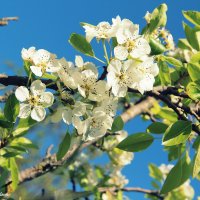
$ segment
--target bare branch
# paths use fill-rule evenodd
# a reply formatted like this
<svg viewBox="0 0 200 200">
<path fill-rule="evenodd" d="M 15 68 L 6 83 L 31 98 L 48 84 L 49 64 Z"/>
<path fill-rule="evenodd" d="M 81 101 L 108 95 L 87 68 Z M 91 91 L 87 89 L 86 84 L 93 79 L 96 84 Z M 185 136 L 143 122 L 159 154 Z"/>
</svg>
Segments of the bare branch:
<svg viewBox="0 0 200 200">
<path fill-rule="evenodd" d="M 0 18 L 0 26 L 4 26 L 8 25 L 9 21 L 16 21 L 20 18 L 16 17 L 3 17 L 5 18 Z"/>
</svg>

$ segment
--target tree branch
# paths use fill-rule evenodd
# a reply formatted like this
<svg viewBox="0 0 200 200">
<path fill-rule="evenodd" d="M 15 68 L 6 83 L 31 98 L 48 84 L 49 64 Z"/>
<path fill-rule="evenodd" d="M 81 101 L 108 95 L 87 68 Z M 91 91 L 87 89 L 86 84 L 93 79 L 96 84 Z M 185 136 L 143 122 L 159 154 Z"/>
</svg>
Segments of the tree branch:
<svg viewBox="0 0 200 200">
<path fill-rule="evenodd" d="M 20 18 L 16 17 L 3 17 L 5 18 L 0 18 L 0 26 L 4 26 L 8 25 L 9 21 L 16 21 Z"/>
<path fill-rule="evenodd" d="M 138 187 L 127 187 L 123 188 L 119 189 L 121 188 L 111 187 L 113 188 L 101 187 L 103 188 L 98 188 L 99 192 L 104 192 L 109 191 L 114 192 L 121 191 L 119 190 L 126 192 L 137 192 L 146 194 L 154 196 L 161 200 L 162 200 L 165 198 L 161 195 L 160 195 L 159 191 L 155 190 L 151 190 Z"/>
</svg>

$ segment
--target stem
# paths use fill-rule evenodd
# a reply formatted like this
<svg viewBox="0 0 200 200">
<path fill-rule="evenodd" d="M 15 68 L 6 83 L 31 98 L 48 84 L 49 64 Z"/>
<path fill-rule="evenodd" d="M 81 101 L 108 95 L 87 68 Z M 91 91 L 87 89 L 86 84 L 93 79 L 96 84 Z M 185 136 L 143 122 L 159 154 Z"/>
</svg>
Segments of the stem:
<svg viewBox="0 0 200 200">
<path fill-rule="evenodd" d="M 27 85 L 28 88 L 29 85 L 31 80 L 32 72 L 32 70 L 29 74 Z"/>
<path fill-rule="evenodd" d="M 105 43 L 105 40 L 104 39 L 102 40 L 104 52 L 107 63 L 108 64 L 109 64 L 109 60 L 107 51 Z"/>
<path fill-rule="evenodd" d="M 95 56 L 93 58 L 104 64 L 107 64 L 105 62 Z"/>
</svg>

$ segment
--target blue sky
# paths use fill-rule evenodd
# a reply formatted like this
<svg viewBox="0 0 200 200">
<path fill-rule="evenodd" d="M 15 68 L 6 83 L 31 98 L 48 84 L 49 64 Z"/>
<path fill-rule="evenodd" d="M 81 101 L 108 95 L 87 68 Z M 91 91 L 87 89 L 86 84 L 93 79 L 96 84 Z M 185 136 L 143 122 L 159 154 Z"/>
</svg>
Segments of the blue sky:
<svg viewBox="0 0 200 200">
<path fill-rule="evenodd" d="M 186 0 L 182 1 L 178 0 L 170 0 L 166 1 L 154 0 L 140 0 L 136 1 L 132 0 L 103 0 L 99 1 L 89 0 L 78 0 L 74 1 L 58 0 L 33 0 L 35 1 L 25 0 L 16 1 L 11 0 L 1 1 L 0 12 L 0 17 L 11 16 L 17 16 L 20 18 L 18 22 L 11 22 L 9 26 L 0 29 L 0 59 L 1 73 L 4 72 L 11 75 L 15 73 L 6 65 L 8 63 L 14 66 L 16 70 L 20 70 L 22 63 L 20 52 L 23 47 L 27 48 L 31 46 L 34 46 L 38 48 L 43 48 L 55 53 L 60 57 L 64 57 L 68 60 L 74 60 L 75 55 L 79 54 L 67 43 L 69 37 L 72 32 L 75 32 L 85 34 L 79 23 L 82 22 L 87 22 L 92 24 L 96 24 L 101 21 L 111 21 L 111 18 L 119 15 L 123 18 L 131 19 L 134 23 L 138 23 L 142 28 L 145 23 L 143 17 L 147 11 L 151 11 L 157 6 L 162 3 L 166 3 L 168 6 L 168 22 L 167 27 L 171 32 L 176 40 L 181 37 L 185 37 L 182 27 L 183 16 L 182 18 L 181 10 L 200 10 L 200 4 L 198 0 Z M 156 140 L 153 146 L 147 151 L 135 154 L 135 158 L 132 164 L 126 167 L 124 171 L 127 176 L 131 179 L 130 184 L 132 186 L 138 186 L 148 188 L 150 187 L 149 181 L 147 163 L 152 162 L 160 165 L 163 162 L 167 162 L 167 155 L 161 151 L 160 140 Z M 144 131 L 148 123 L 143 124 L 139 117 L 126 125 L 126 129 L 130 133 L 132 133 Z M 139 194 L 129 195 L 136 200 L 141 200 L 144 198 Z M 197 188 L 200 188 L 197 182 L 194 182 L 196 192 L 200 195 Z M 98 53 L 100 49 L 96 48 L 95 49 Z"/>
</svg>

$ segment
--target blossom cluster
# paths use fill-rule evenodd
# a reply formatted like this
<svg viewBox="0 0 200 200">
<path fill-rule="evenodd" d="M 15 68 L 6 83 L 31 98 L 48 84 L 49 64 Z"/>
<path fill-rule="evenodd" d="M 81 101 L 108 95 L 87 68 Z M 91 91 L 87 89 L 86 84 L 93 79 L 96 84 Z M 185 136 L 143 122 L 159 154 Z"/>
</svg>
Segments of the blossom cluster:
<svg viewBox="0 0 200 200">
<path fill-rule="evenodd" d="M 86 34 L 86 39 L 90 42 L 95 36 L 97 40 L 103 39 L 108 41 L 112 38 L 116 38 L 117 44 L 114 48 L 114 57 L 108 66 L 108 74 L 107 78 L 108 84 L 112 88 L 112 92 L 115 96 L 122 97 L 126 95 L 128 87 L 139 90 L 142 94 L 146 91 L 152 90 L 155 79 L 153 78 L 158 75 L 159 70 L 157 65 L 154 61 L 154 57 L 150 56 L 151 50 L 150 46 L 147 40 L 144 36 L 139 34 L 139 25 L 133 24 L 130 20 L 126 19 L 120 20 L 122 19 L 118 16 L 112 19 L 112 26 L 107 22 L 102 22 L 95 26 L 88 24 L 83 24 Z"/>
<path fill-rule="evenodd" d="M 122 19 L 118 16 L 112 20 L 113 24 L 111 25 L 107 22 L 102 22 L 95 26 L 87 24 L 82 24 L 86 32 L 86 39 L 90 42 L 95 36 L 97 40 L 102 40 L 104 44 L 112 38 L 116 39 L 117 43 L 113 50 L 114 56 L 107 59 L 106 78 L 101 79 L 97 66 L 91 62 L 84 62 L 82 56 L 75 56 L 75 63 L 67 61 L 64 57 L 60 59 L 55 55 L 43 49 L 36 50 L 35 46 L 28 49 L 22 49 L 22 57 L 24 61 L 28 66 L 31 72 L 28 76 L 32 82 L 30 87 L 30 91 L 24 86 L 20 86 L 16 91 L 16 97 L 21 102 L 19 118 L 26 118 L 30 115 L 35 121 L 41 121 L 45 118 L 46 112 L 45 108 L 52 106 L 53 110 L 53 114 L 51 114 L 52 121 L 57 122 L 62 119 L 66 124 L 71 125 L 76 129 L 78 135 L 82 135 L 84 140 L 90 140 L 104 135 L 112 127 L 113 119 L 116 113 L 119 97 L 126 97 L 129 88 L 136 89 L 142 94 L 146 91 L 152 90 L 155 79 L 154 77 L 158 74 L 158 66 L 154 61 L 154 57 L 150 55 L 151 49 L 147 40 L 144 36 L 139 34 L 139 26 L 126 19 Z M 54 78 L 54 84 L 57 84 L 59 96 L 56 99 L 50 91 L 45 92 L 46 87 L 39 78 L 44 77 L 50 73 Z M 108 56 L 105 51 L 105 56 Z"/>
</svg>

